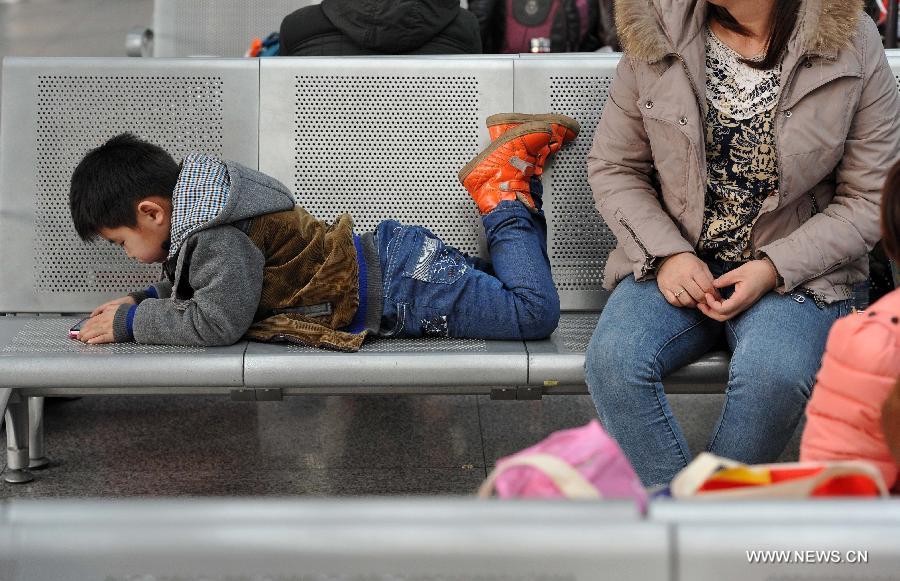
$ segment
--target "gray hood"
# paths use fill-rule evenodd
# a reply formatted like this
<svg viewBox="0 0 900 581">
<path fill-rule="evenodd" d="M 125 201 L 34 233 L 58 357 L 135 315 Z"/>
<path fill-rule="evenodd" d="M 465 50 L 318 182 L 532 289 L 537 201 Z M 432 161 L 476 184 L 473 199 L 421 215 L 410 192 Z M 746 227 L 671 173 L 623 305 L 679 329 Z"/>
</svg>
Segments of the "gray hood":
<svg viewBox="0 0 900 581">
<path fill-rule="evenodd" d="M 171 226 L 170 257 L 175 256 L 186 240 L 195 233 L 215 227 L 234 223 L 261 215 L 292 209 L 295 204 L 294 199 L 290 192 L 278 181 L 231 161 L 220 161 L 226 169 L 225 185 L 202 181 L 191 183 L 190 194 L 194 197 L 190 200 L 179 199 L 180 179 L 173 196 L 173 221 Z M 203 211 L 176 212 L 174 208 L 180 204 L 189 204 L 193 207 L 201 207 Z M 265 188 L 245 188 L 245 179 L 255 183 L 264 181 Z M 192 156 L 187 156 L 184 163 L 188 163 Z M 224 205 L 222 201 L 222 194 L 224 189 Z M 247 191 L 252 191 L 254 195 L 249 195 Z"/>
</svg>

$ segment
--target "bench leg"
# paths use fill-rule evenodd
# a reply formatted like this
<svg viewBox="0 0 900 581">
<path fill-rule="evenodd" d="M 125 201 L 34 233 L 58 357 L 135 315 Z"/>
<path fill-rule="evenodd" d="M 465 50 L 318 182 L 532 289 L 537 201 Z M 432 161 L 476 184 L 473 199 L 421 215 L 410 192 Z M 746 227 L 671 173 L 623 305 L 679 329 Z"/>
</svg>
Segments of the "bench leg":
<svg viewBox="0 0 900 581">
<path fill-rule="evenodd" d="M 0 388 L 0 424 L 2 424 L 8 404 L 12 394 L 12 388 Z"/>
<path fill-rule="evenodd" d="M 7 468 L 3 476 L 4 480 L 8 483 L 26 483 L 33 480 L 33 476 L 28 468 L 29 461 L 28 440 L 28 429 L 29 417 L 27 400 L 20 397 L 16 394 L 12 394 L 7 405 L 5 417 L 6 421 L 7 441 Z"/>
<path fill-rule="evenodd" d="M 29 422 L 29 468 L 33 470 L 46 468 L 49 464 L 49 460 L 46 456 L 43 425 L 44 397 L 35 396 L 28 398 Z"/>
</svg>

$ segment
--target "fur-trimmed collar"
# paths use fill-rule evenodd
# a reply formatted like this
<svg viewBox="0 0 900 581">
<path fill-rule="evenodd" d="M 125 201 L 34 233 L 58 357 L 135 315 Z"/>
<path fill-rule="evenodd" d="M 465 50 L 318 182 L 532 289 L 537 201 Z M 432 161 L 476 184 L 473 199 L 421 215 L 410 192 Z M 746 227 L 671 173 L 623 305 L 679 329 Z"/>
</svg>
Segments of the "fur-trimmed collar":
<svg viewBox="0 0 900 581">
<path fill-rule="evenodd" d="M 864 0 L 804 0 L 800 8 L 794 38 L 804 52 L 834 55 L 842 48 L 849 44 L 855 32 L 864 7 Z M 659 0 L 615 0 L 616 22 L 618 33 L 625 51 L 633 58 L 653 63 L 677 50 L 670 40 L 673 35 L 668 35 L 661 20 Z M 699 4 L 705 6 L 705 0 L 675 1 L 688 9 L 693 9 Z M 673 21 L 687 23 L 692 19 L 690 14 L 675 15 Z"/>
</svg>

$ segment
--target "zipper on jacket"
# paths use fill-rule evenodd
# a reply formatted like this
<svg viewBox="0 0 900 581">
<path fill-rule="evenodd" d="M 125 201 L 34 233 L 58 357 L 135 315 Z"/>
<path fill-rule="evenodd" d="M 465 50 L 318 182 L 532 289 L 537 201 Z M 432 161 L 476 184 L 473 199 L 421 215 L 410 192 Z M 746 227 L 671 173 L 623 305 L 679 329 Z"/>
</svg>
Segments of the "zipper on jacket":
<svg viewBox="0 0 900 581">
<path fill-rule="evenodd" d="M 794 288 L 802 288 L 799 286 L 811 281 L 819 278 L 834 271 L 851 261 L 847 258 L 843 258 L 835 264 L 797 283 Z"/>
<path fill-rule="evenodd" d="M 811 200 L 813 213 L 812 214 L 813 216 L 821 212 L 820 211 L 817 200 L 811 190 L 810 192 L 807 192 L 807 194 Z"/>
<path fill-rule="evenodd" d="M 321 303 L 319 304 L 308 305 L 277 309 L 271 309 L 268 316 L 275 316 L 281 314 L 295 314 L 313 317 L 317 317 L 331 315 L 333 312 L 332 303 Z"/>
<path fill-rule="evenodd" d="M 642 270 L 641 278 L 647 274 L 652 268 L 654 258 L 648 251 L 646 247 L 628 223 L 623 217 L 619 217 L 619 222 L 629 233 L 633 239 L 643 252 L 645 260 Z"/>
<path fill-rule="evenodd" d="M 806 298 L 808 297 L 812 300 L 819 310 L 823 310 L 827 305 L 827 303 L 824 296 L 815 292 L 808 288 L 802 287 L 795 291 L 790 293 L 790 295 L 796 302 L 801 304 L 805 302 Z"/>
</svg>

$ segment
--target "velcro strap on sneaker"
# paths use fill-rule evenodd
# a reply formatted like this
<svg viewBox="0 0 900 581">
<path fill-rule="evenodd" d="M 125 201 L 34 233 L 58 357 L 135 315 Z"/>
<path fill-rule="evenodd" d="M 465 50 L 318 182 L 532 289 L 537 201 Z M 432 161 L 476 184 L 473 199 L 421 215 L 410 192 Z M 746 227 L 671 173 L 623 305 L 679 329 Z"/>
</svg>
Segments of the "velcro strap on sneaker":
<svg viewBox="0 0 900 581">
<path fill-rule="evenodd" d="M 516 156 L 514 156 L 509 159 L 509 163 L 518 170 L 522 172 L 526 175 L 531 175 L 534 169 L 534 163 L 522 159 Z"/>
<path fill-rule="evenodd" d="M 530 190 L 530 185 L 528 181 L 520 180 L 510 180 L 499 183 L 499 189 L 506 192 L 513 191 L 523 191 L 529 194 Z"/>
</svg>

